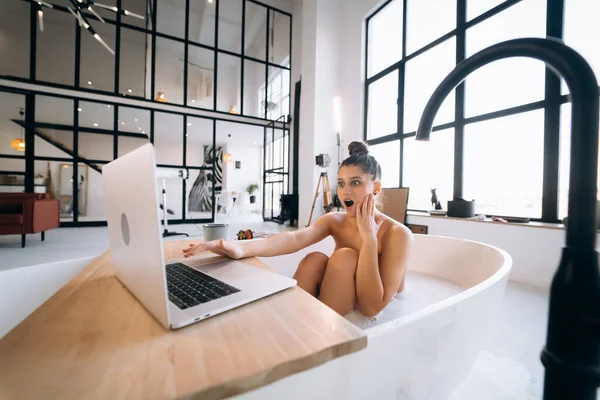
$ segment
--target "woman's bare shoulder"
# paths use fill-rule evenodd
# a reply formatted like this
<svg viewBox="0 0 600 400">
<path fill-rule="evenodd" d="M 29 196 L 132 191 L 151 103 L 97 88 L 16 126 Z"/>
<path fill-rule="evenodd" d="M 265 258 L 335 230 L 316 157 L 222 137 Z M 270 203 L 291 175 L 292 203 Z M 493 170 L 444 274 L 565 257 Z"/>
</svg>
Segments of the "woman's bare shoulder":
<svg viewBox="0 0 600 400">
<path fill-rule="evenodd" d="M 395 241 L 400 240 L 405 241 L 403 240 L 412 241 L 413 239 L 413 235 L 411 230 L 405 225 L 384 214 L 381 215 L 386 219 L 385 224 L 388 225 L 383 235 L 382 239 L 385 241 L 390 240 Z"/>
<path fill-rule="evenodd" d="M 329 212 L 319 217 L 319 220 L 323 220 L 323 222 L 325 222 L 329 224 L 339 224 L 344 222 L 345 214 L 346 213 L 338 212 Z"/>
</svg>

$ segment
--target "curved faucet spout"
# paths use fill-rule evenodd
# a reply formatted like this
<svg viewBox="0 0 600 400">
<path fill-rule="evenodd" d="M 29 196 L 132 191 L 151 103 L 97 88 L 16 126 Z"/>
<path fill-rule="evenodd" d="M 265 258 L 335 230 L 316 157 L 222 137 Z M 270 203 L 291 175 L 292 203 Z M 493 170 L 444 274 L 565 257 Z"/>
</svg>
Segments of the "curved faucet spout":
<svg viewBox="0 0 600 400">
<path fill-rule="evenodd" d="M 497 60 L 513 57 L 526 57 L 541 60 L 558 76 L 564 78 L 569 88 L 572 98 L 571 149 L 571 162 L 568 209 L 569 223 L 567 229 L 567 246 L 594 250 L 596 238 L 596 214 L 598 142 L 598 124 L 599 102 L 598 83 L 590 66 L 580 54 L 557 40 L 549 39 L 526 38 L 507 41 L 494 45 L 479 52 L 460 63 L 456 67 L 442 82 L 435 91 L 425 107 L 416 135 L 416 140 L 428 140 L 436 113 L 447 95 L 472 72 L 487 64 Z"/>
<path fill-rule="evenodd" d="M 572 97 L 571 144 L 571 161 L 566 242 L 559 267 L 552 281 L 546 346 L 542 354 L 542 360 L 546 369 L 544 388 L 544 399 L 561 399 L 568 398 L 589 399 L 596 398 L 596 388 L 600 383 L 600 339 L 597 335 L 600 324 L 600 273 L 598 266 L 598 255 L 595 250 L 596 234 L 596 210 L 599 112 L 598 83 L 592 69 L 582 56 L 561 42 L 553 39 L 524 38 L 499 43 L 483 50 L 463 61 L 442 81 L 426 105 L 417 131 L 416 140 L 428 140 L 436 113 L 447 95 L 472 72 L 493 61 L 513 57 L 526 57 L 541 60 L 557 75 L 565 79 Z"/>
</svg>

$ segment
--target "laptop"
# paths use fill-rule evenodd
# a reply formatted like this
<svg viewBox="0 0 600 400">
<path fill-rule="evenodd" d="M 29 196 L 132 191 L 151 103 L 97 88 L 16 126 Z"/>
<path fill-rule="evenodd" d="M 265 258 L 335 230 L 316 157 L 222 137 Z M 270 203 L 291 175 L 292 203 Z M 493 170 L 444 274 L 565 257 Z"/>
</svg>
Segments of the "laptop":
<svg viewBox="0 0 600 400">
<path fill-rule="evenodd" d="M 127 288 L 164 327 L 176 329 L 243 305 L 296 285 L 296 280 L 234 260 L 210 256 L 208 263 L 192 267 L 182 262 L 165 263 L 160 224 L 155 155 L 153 145 L 148 143 L 102 167 L 102 172 L 111 256 L 116 276 Z"/>
</svg>

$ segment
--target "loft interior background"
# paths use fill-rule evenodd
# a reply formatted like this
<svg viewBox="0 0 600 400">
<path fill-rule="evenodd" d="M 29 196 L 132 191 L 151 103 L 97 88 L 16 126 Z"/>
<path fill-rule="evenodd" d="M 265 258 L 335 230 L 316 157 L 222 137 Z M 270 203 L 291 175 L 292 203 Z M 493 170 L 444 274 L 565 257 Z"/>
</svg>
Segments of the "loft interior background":
<svg viewBox="0 0 600 400">
<path fill-rule="evenodd" d="M 158 166 L 190 168 L 190 180 L 167 182 L 168 205 L 175 213 L 171 222 L 201 222 L 214 220 L 215 196 L 222 190 L 243 192 L 250 183 L 264 184 L 263 160 L 267 151 L 286 152 L 277 156 L 286 175 L 286 185 L 268 193 L 273 197 L 288 191 L 289 149 L 287 125 L 270 126 L 270 120 L 289 121 L 290 94 L 291 15 L 275 7 L 250 0 L 108 0 L 104 2 L 145 16 L 144 20 L 129 18 L 96 8 L 99 15 L 106 20 L 105 25 L 92 15 L 86 15 L 94 29 L 116 53 L 113 57 L 90 33 L 80 27 L 66 7 L 71 3 L 65 0 L 51 1 L 55 9 L 44 8 L 44 31 L 39 30 L 35 5 L 27 1 L 16 0 L 0 4 L 0 77 L 15 81 L 113 96 L 115 101 L 102 102 L 76 97 L 54 96 L 35 91 L 0 88 L 0 184 L 3 190 L 52 191 L 61 201 L 63 227 L 105 224 L 100 168 L 104 164 L 149 141 L 155 144 Z M 218 112 L 222 116 L 213 118 L 154 109 L 156 102 Z M 220 165 L 206 155 L 216 149 L 231 153 L 246 167 L 235 171 L 234 162 Z M 210 203 L 200 208 L 194 194 L 210 193 Z M 124 97 L 145 101 L 146 107 L 119 104 Z M 25 140 L 25 150 L 10 148 L 10 142 L 18 137 Z M 231 115 L 251 117 L 245 122 L 234 122 L 228 119 Z M 22 123 L 19 112 L 26 111 Z"/>
</svg>

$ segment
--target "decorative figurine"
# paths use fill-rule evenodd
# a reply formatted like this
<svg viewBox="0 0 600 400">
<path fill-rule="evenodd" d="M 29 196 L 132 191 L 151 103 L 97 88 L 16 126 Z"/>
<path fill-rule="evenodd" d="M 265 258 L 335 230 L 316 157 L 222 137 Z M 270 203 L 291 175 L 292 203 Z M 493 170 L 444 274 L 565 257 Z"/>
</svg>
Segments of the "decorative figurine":
<svg viewBox="0 0 600 400">
<path fill-rule="evenodd" d="M 442 208 L 441 204 L 438 200 L 436 192 L 436 188 L 435 188 L 431 189 L 432 196 L 431 199 L 432 207 L 436 210 L 441 210 Z"/>
</svg>

